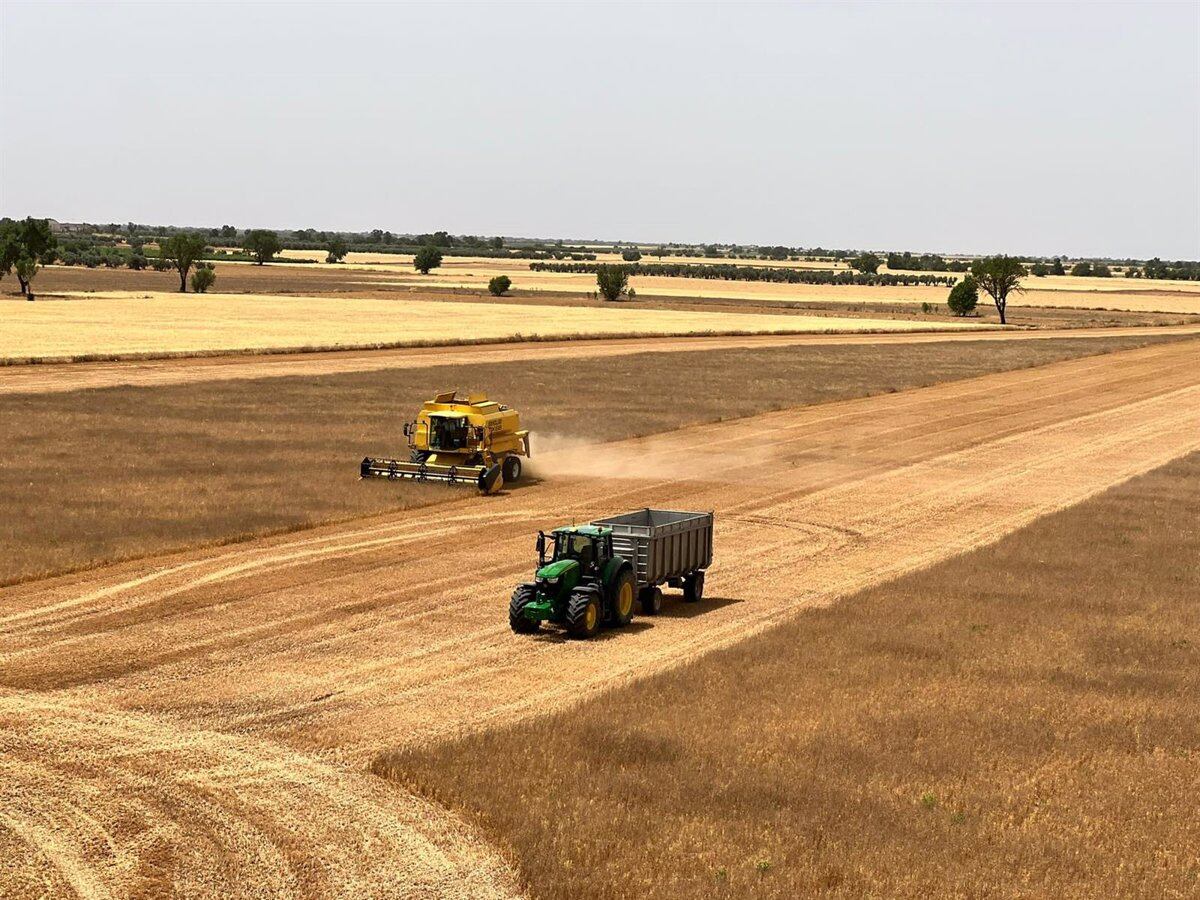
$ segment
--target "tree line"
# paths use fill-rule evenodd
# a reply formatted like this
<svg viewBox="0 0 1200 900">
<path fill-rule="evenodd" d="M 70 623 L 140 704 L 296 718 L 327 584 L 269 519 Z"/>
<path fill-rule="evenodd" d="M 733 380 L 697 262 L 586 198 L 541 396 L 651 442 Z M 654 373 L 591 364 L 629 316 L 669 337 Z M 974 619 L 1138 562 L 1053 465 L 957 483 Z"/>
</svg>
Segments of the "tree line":
<svg viewBox="0 0 1200 900">
<path fill-rule="evenodd" d="M 946 286 L 953 284 L 955 279 L 949 276 L 859 272 L 839 270 L 802 269 L 789 267 L 742 266 L 731 264 L 692 264 L 648 263 L 636 262 L 621 267 L 630 276 L 638 275 L 740 281 L 814 284 L 818 285 L 899 286 L 929 285 Z M 587 263 L 556 263 L 534 262 L 529 264 L 530 271 L 558 272 L 595 275 L 601 266 Z"/>
</svg>

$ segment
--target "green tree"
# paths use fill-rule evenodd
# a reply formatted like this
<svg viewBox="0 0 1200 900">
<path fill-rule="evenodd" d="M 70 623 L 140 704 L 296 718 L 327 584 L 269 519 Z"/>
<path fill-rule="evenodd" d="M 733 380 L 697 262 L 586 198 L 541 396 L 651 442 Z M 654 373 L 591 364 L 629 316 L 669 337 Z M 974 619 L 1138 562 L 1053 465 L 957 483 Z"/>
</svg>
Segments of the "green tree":
<svg viewBox="0 0 1200 900">
<path fill-rule="evenodd" d="M 31 290 L 31 283 L 39 268 L 39 264 L 36 258 L 28 256 L 23 256 L 14 263 L 16 275 L 21 286 L 21 291 L 28 299 L 32 300 L 34 296 Z"/>
<path fill-rule="evenodd" d="M 180 292 L 186 292 L 188 273 L 194 263 L 203 255 L 206 248 L 205 235 L 193 232 L 178 232 L 161 243 L 160 252 L 163 259 L 169 261 L 169 267 L 177 270 L 180 278 Z"/>
<path fill-rule="evenodd" d="M 430 245 L 426 245 L 418 250 L 414 257 L 413 265 L 415 269 L 424 275 L 428 274 L 430 270 L 441 266 L 443 256 L 441 252 L 436 246 Z"/>
<path fill-rule="evenodd" d="M 491 294 L 498 297 L 503 295 L 510 288 L 512 283 L 510 278 L 504 275 L 501 275 L 491 278 L 488 285 L 488 289 Z"/>
<path fill-rule="evenodd" d="M 640 251 L 635 248 L 622 250 L 622 259 L 626 262 L 634 263 L 640 261 L 642 255 L 641 255 Z"/>
<path fill-rule="evenodd" d="M 1009 294 L 1013 292 L 1021 292 L 1020 281 L 1026 271 L 1018 258 L 1000 255 L 976 260 L 972 266 L 970 274 L 980 287 L 992 297 L 999 315 L 1001 324 L 1006 324 L 1006 310 Z"/>
<path fill-rule="evenodd" d="M 335 237 L 330 240 L 328 248 L 327 263 L 339 263 L 344 259 L 348 252 L 348 247 L 344 240 L 339 237 Z"/>
<path fill-rule="evenodd" d="M 1052 261 L 1050 272 L 1051 275 L 1060 276 L 1065 275 L 1065 270 L 1061 258 L 1055 257 Z"/>
<path fill-rule="evenodd" d="M 0 225 L 0 276 L 13 271 L 19 261 L 26 258 L 34 264 L 32 271 L 36 272 L 37 262 L 48 263 L 57 257 L 57 240 L 50 228 L 48 220 L 28 217 L 22 221 L 4 220 Z M 28 281 L 22 274 L 22 268 L 15 269 L 22 294 L 28 294 Z M 23 271 L 31 271 L 28 262 Z"/>
<path fill-rule="evenodd" d="M 625 266 L 615 265 L 607 265 L 601 264 L 596 267 L 597 285 L 599 293 L 608 301 L 616 301 L 625 292 L 628 285 L 628 271 Z"/>
<path fill-rule="evenodd" d="M 490 246 L 494 249 L 502 249 L 504 245 L 503 237 L 497 236 L 491 238 L 489 242 Z"/>
<path fill-rule="evenodd" d="M 1098 277 L 1111 277 L 1111 270 L 1109 266 L 1105 264 L 1094 264 L 1092 272 L 1093 276 Z"/>
<path fill-rule="evenodd" d="M 1080 261 L 1073 266 L 1071 270 L 1071 276 L 1091 276 L 1093 272 L 1092 264 L 1087 261 Z"/>
<path fill-rule="evenodd" d="M 145 269 L 147 265 L 147 260 L 145 256 L 139 253 L 135 253 L 130 256 L 127 264 L 130 269 L 138 271 Z"/>
<path fill-rule="evenodd" d="M 966 316 L 975 311 L 978 300 L 978 287 L 974 279 L 969 275 L 954 285 L 949 294 L 947 304 L 950 310 L 957 316 Z"/>
<path fill-rule="evenodd" d="M 258 265 L 262 265 L 273 258 L 282 248 L 279 237 L 275 232 L 265 229 L 255 229 L 247 232 L 243 241 L 243 247 L 248 254 L 254 257 Z"/>
<path fill-rule="evenodd" d="M 1030 269 L 1030 273 L 1036 277 L 1045 277 L 1050 271 L 1047 265 L 1041 262 L 1035 262 Z"/>
<path fill-rule="evenodd" d="M 872 252 L 866 252 L 860 254 L 853 259 L 850 264 L 853 269 L 865 274 L 876 274 L 880 265 L 883 264 L 881 258 Z"/>
<path fill-rule="evenodd" d="M 216 274 L 212 264 L 200 263 L 192 275 L 190 280 L 194 292 L 199 293 L 205 293 L 210 286 L 216 281 Z"/>
</svg>

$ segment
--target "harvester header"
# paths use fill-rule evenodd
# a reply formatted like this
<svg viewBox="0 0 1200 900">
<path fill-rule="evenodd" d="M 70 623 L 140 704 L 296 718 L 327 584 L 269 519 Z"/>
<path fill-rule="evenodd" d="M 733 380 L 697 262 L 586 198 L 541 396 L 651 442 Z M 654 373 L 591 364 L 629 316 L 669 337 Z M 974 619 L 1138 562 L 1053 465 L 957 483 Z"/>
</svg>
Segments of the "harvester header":
<svg viewBox="0 0 1200 900">
<path fill-rule="evenodd" d="M 360 466 L 360 477 L 444 482 L 450 484 L 474 484 L 483 494 L 491 494 L 518 480 L 522 472 L 521 457 L 530 457 L 529 431 L 521 429 L 517 410 L 491 400 L 481 393 L 471 393 L 463 397 L 453 390 L 438 393 L 423 405 L 415 420 L 404 425 L 403 431 L 409 447 L 409 460 L 365 457 Z"/>
</svg>

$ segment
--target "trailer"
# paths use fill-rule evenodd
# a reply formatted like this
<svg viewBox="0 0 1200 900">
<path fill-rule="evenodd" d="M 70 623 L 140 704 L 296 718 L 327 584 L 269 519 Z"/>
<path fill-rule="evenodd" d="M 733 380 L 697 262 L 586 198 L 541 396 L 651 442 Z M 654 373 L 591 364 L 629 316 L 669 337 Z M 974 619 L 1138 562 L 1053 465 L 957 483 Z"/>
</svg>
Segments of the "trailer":
<svg viewBox="0 0 1200 900">
<path fill-rule="evenodd" d="M 661 584 L 683 589 L 683 599 L 687 602 L 698 602 L 703 596 L 705 571 L 712 563 L 714 513 L 685 512 L 645 508 L 637 511 L 594 521 L 593 525 L 611 529 L 614 552 L 632 563 L 637 584 L 639 600 L 643 614 L 654 615 L 661 609 L 662 597 Z"/>
</svg>

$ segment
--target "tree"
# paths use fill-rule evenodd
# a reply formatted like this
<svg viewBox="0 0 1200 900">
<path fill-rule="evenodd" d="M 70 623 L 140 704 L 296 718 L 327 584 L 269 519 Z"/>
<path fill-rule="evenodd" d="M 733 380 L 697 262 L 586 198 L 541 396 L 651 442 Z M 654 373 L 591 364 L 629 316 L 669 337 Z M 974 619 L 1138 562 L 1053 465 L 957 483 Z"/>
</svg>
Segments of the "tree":
<svg viewBox="0 0 1200 900">
<path fill-rule="evenodd" d="M 198 233 L 178 232 L 165 240 L 162 244 L 160 250 L 162 258 L 169 261 L 169 267 L 177 270 L 180 278 L 180 292 L 186 292 L 188 273 L 193 264 L 202 256 L 206 248 L 205 236 Z"/>
<path fill-rule="evenodd" d="M 419 249 L 415 255 L 413 263 L 415 269 L 423 275 L 427 275 L 431 269 L 440 267 L 443 258 L 440 250 L 436 246 L 428 245 Z"/>
<path fill-rule="evenodd" d="M 1052 261 L 1050 272 L 1051 275 L 1060 276 L 1065 274 L 1065 270 L 1063 266 L 1061 258 L 1055 257 Z"/>
<path fill-rule="evenodd" d="M 223 225 L 220 230 L 220 237 L 227 239 L 235 239 L 237 235 L 237 230 L 234 226 L 228 225 Z"/>
<path fill-rule="evenodd" d="M 21 259 L 28 259 L 34 264 L 32 271 L 36 272 L 38 261 L 44 264 L 53 261 L 57 256 L 57 240 L 50 228 L 48 220 L 28 217 L 22 221 L 4 220 L 0 225 L 0 276 L 13 270 Z M 28 294 L 28 281 L 23 277 L 21 268 L 17 268 L 16 273 L 22 294 Z M 27 263 L 24 271 L 30 271 Z"/>
<path fill-rule="evenodd" d="M 29 299 L 33 300 L 33 295 L 30 288 L 31 283 L 39 268 L 39 264 L 36 258 L 25 256 L 21 256 L 14 265 L 17 277 L 20 284 L 22 293 Z"/>
<path fill-rule="evenodd" d="M 607 265 L 601 264 L 596 267 L 597 285 L 599 293 L 608 301 L 616 301 L 626 290 L 628 283 L 628 271 L 626 267 L 617 265 Z"/>
<path fill-rule="evenodd" d="M 1025 270 L 1018 258 L 999 255 L 976 260 L 971 269 L 971 275 L 980 288 L 992 297 L 999 315 L 1001 324 L 1006 324 L 1006 309 L 1008 297 L 1011 292 L 1021 292 L 1020 281 L 1025 274 Z"/>
<path fill-rule="evenodd" d="M 957 316 L 967 316 L 975 310 L 978 300 L 978 287 L 974 279 L 969 275 L 954 285 L 949 294 L 947 304 L 951 311 Z"/>
<path fill-rule="evenodd" d="M 1037 263 L 1033 264 L 1030 270 L 1031 274 L 1037 277 L 1045 277 L 1050 271 L 1046 264 L 1038 261 Z"/>
<path fill-rule="evenodd" d="M 128 260 L 128 267 L 133 270 L 139 271 L 145 269 L 147 264 L 147 260 L 145 256 L 139 253 L 133 253 Z"/>
<path fill-rule="evenodd" d="M 631 262 L 631 263 L 640 261 L 642 255 L 641 255 L 640 251 L 635 248 L 631 248 L 622 251 L 622 259 L 626 262 Z"/>
<path fill-rule="evenodd" d="M 866 252 L 860 254 L 853 259 L 850 264 L 853 269 L 865 274 L 876 274 L 879 267 L 883 261 L 875 254 L 871 252 Z"/>
<path fill-rule="evenodd" d="M 262 265 L 274 257 L 282 248 L 279 237 L 275 232 L 265 229 L 254 229 L 246 233 L 243 243 L 245 251 L 256 259 L 258 265 Z"/>
<path fill-rule="evenodd" d="M 191 277 L 191 284 L 194 292 L 203 293 L 216 281 L 216 274 L 212 264 L 200 263 Z"/>
<path fill-rule="evenodd" d="M 488 289 L 491 294 L 498 297 L 503 295 L 511 286 L 511 279 L 504 275 L 500 275 L 491 278 L 488 285 Z"/>
<path fill-rule="evenodd" d="M 1093 276 L 1098 277 L 1111 277 L 1111 269 L 1105 264 L 1094 264 L 1092 272 Z"/>
<path fill-rule="evenodd" d="M 1077 263 L 1071 268 L 1071 276 L 1091 276 L 1093 272 L 1092 264 L 1087 261 L 1082 261 Z"/>
<path fill-rule="evenodd" d="M 342 261 L 348 252 L 348 248 L 344 240 L 339 237 L 334 237 L 329 241 L 328 254 L 326 259 L 327 263 L 338 263 Z"/>
</svg>

